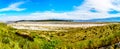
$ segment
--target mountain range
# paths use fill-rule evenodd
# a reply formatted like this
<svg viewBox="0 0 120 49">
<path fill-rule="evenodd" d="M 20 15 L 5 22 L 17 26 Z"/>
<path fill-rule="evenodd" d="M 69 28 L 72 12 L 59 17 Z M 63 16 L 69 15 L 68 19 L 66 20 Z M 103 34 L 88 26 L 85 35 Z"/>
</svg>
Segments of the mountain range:
<svg viewBox="0 0 120 49">
<path fill-rule="evenodd" d="M 120 22 L 120 17 L 110 17 L 112 18 L 108 18 L 96 19 L 84 20 L 72 20 L 60 19 L 53 19 L 41 20 L 25 20 L 13 21 L 8 21 L 8 23 L 10 23 L 13 22 L 11 23 L 16 22 L 45 22 L 52 21 L 56 21 L 60 22 L 58 21 L 62 22 L 60 21 L 65 22 Z"/>
<path fill-rule="evenodd" d="M 97 19 L 85 20 L 74 20 L 74 22 L 120 22 L 120 17 L 110 17 L 112 18 L 107 18 Z"/>
</svg>

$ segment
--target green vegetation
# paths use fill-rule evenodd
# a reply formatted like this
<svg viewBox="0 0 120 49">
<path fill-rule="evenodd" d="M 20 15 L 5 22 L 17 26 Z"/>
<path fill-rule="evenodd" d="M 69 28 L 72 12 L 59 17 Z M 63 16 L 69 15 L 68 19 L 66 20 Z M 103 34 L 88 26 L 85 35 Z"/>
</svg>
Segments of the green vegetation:
<svg viewBox="0 0 120 49">
<path fill-rule="evenodd" d="M 95 49 L 106 46 L 113 45 L 109 48 L 112 49 L 112 48 L 115 49 L 119 47 L 115 46 L 115 42 L 116 43 L 120 42 L 120 24 L 114 24 L 103 26 L 98 26 L 86 28 L 61 28 L 58 30 L 67 30 L 65 31 L 45 31 L 29 30 L 18 30 L 10 27 L 3 23 L 0 23 L 0 49 Z"/>
</svg>

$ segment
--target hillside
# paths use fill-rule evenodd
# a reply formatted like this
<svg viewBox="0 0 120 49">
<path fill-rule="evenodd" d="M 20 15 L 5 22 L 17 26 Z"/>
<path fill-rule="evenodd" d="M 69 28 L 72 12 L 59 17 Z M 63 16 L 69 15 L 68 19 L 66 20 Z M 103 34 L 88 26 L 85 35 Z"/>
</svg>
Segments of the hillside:
<svg viewBox="0 0 120 49">
<path fill-rule="evenodd" d="M 60 28 L 59 30 L 67 30 L 65 31 L 48 31 L 32 30 L 26 30 L 22 29 L 18 30 L 18 29 L 11 28 L 11 26 L 7 26 L 6 24 L 2 23 L 0 23 L 0 46 L 1 44 L 0 48 L 3 49 L 101 49 L 99 48 L 104 47 L 112 49 L 120 48 L 119 46 L 114 43 L 119 43 L 120 41 L 120 24 L 113 24 L 101 26 L 97 26 L 85 28 L 77 27 L 76 28 L 70 27 L 69 28 L 67 27 Z M 113 46 L 110 46 L 111 45 Z M 109 47 L 106 47 L 107 46 Z"/>
</svg>

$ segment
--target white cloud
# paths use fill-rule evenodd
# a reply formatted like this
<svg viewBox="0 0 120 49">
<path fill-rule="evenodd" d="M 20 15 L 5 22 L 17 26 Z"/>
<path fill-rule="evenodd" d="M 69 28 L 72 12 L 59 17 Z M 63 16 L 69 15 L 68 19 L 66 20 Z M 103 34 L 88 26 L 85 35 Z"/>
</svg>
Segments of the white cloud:
<svg viewBox="0 0 120 49">
<path fill-rule="evenodd" d="M 27 15 L 19 16 L 5 16 L 1 18 L 0 19 L 1 20 L 7 20 L 5 21 L 10 20 L 30 20 L 39 19 L 37 20 L 44 19 L 56 19 L 54 18 L 59 19 L 68 19 L 83 20 L 93 19 L 102 18 L 116 17 L 120 17 L 120 13 L 116 14 L 109 14 L 108 12 L 112 10 L 120 11 L 120 3 L 119 5 L 120 1 L 118 0 L 85 0 L 85 2 L 81 5 L 77 7 L 76 6 L 74 11 L 60 13 L 56 13 L 51 11 L 41 12 L 35 12 Z M 89 10 L 93 9 L 93 8 L 99 12 L 92 12 Z"/>
<path fill-rule="evenodd" d="M 79 9 L 83 8 L 82 9 L 82 11 L 85 7 L 85 11 L 87 8 L 87 11 L 89 7 L 89 9 L 94 8 L 100 12 L 107 12 L 111 10 L 111 9 L 120 11 L 120 7 L 118 7 L 120 4 L 117 3 L 120 3 L 120 1 L 112 0 L 86 0 L 86 2 L 81 6 L 79 6 Z M 115 3 L 119 5 L 115 5 L 112 3 Z"/>
<path fill-rule="evenodd" d="M 19 8 L 20 5 L 24 3 L 25 2 L 16 2 L 18 3 L 14 3 L 5 8 L 0 9 L 0 12 L 9 11 L 22 11 L 26 9 L 24 8 Z"/>
</svg>

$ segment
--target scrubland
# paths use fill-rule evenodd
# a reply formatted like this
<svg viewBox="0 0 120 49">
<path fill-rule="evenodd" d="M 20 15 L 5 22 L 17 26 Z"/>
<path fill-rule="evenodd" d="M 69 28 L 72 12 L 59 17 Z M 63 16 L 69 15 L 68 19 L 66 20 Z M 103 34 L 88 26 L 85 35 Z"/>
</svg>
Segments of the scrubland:
<svg viewBox="0 0 120 49">
<path fill-rule="evenodd" d="M 42 27 L 42 28 L 46 28 L 50 31 L 43 30 L 39 30 L 25 29 L 19 29 L 13 28 L 13 26 L 2 23 L 0 23 L 0 49 L 120 49 L 119 43 L 120 41 L 120 25 L 119 23 L 115 24 L 110 23 L 109 25 L 108 22 L 106 26 L 106 24 L 104 25 L 88 27 L 67 27 L 69 26 L 65 27 L 59 27 L 58 25 L 56 28 L 54 24 L 51 28 L 50 26 L 52 25 L 45 27 L 47 25 L 43 26 Z"/>
</svg>

